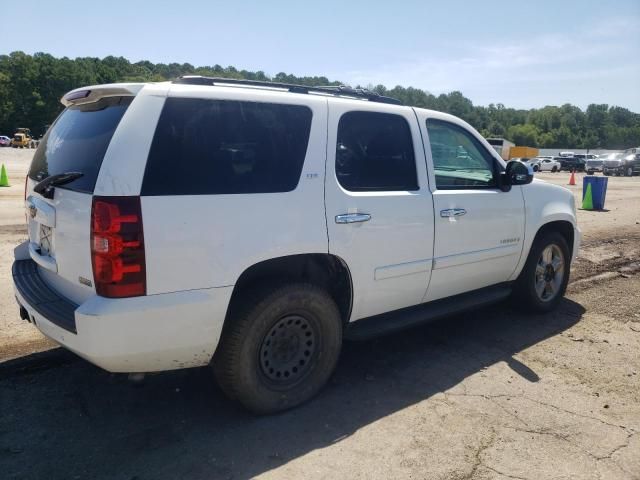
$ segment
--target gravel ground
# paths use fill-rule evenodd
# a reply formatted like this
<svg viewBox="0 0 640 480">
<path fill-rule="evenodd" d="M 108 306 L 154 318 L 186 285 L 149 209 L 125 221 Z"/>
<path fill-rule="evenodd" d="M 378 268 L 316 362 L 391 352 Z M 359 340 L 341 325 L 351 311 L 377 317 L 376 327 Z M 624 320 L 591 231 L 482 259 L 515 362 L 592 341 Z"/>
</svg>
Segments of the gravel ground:
<svg viewBox="0 0 640 480">
<path fill-rule="evenodd" d="M 25 236 L 22 203 L 24 173 L 33 151 L 0 149 L 0 163 L 7 164 L 13 187 L 0 190 L 0 471 L 3 478 L 45 478 L 49 479 L 276 478 L 575 479 L 640 479 L 640 274 L 640 178 L 610 178 L 606 212 L 578 211 L 585 243 L 574 269 L 566 300 L 556 312 L 545 316 L 521 314 L 508 305 L 500 305 L 369 342 L 346 344 L 336 373 L 329 385 L 314 401 L 290 412 L 266 418 L 252 417 L 224 398 L 206 368 L 150 375 L 140 385 L 92 366 L 70 354 L 35 353 L 52 347 L 33 327 L 19 320 L 10 284 L 11 249 Z M 552 183 L 567 184 L 568 173 L 538 175 Z M 580 196 L 581 175 L 572 191 Z"/>
</svg>

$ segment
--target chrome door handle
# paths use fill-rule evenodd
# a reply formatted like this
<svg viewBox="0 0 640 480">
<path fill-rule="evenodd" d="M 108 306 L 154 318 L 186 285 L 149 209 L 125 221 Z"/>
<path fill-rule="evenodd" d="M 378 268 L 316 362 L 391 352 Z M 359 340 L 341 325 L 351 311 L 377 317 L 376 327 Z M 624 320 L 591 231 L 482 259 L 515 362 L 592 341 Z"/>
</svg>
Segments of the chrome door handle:
<svg viewBox="0 0 640 480">
<path fill-rule="evenodd" d="M 452 208 L 454 209 L 449 209 L 441 210 L 440 212 L 440 216 L 444 218 L 455 217 L 463 216 L 467 213 L 465 209 L 461 208 Z"/>
<path fill-rule="evenodd" d="M 335 222 L 338 224 L 347 224 L 365 222 L 371 220 L 371 215 L 363 213 L 352 213 L 348 214 L 343 214 L 335 216 Z"/>
</svg>

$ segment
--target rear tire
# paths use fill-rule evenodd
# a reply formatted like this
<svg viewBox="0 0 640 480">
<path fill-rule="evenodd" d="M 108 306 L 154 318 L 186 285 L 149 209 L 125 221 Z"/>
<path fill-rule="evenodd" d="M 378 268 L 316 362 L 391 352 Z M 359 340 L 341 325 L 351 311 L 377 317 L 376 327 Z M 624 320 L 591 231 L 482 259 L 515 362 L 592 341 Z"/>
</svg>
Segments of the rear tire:
<svg viewBox="0 0 640 480">
<path fill-rule="evenodd" d="M 224 392 L 231 398 L 236 399 L 247 409 L 257 414 L 267 414 L 282 411 L 296 406 L 311 398 L 326 384 L 336 365 L 341 349 L 343 328 L 340 313 L 333 299 L 321 288 L 308 284 L 291 284 L 275 288 L 258 290 L 244 297 L 238 307 L 230 314 L 217 351 L 212 362 L 214 374 Z"/>
<path fill-rule="evenodd" d="M 555 173 L 558 172 L 558 168 L 555 166 L 553 166 L 551 171 L 553 172 L 551 173 Z"/>
<path fill-rule="evenodd" d="M 570 254 L 566 240 L 559 232 L 550 231 L 542 234 L 535 239 L 524 267 L 516 282 L 513 297 L 517 306 L 526 310 L 545 313 L 553 310 L 561 300 L 566 290 L 570 272 Z"/>
<path fill-rule="evenodd" d="M 633 168 L 634 167 L 630 166 L 626 168 L 625 176 L 632 177 L 633 175 Z"/>
</svg>

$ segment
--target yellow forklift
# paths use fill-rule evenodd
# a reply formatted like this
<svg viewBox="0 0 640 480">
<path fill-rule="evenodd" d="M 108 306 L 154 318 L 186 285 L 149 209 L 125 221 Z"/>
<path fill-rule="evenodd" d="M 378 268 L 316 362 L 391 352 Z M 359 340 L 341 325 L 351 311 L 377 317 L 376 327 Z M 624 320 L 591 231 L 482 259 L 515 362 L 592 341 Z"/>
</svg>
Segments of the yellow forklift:
<svg viewBox="0 0 640 480">
<path fill-rule="evenodd" d="M 16 132 L 13 136 L 13 138 L 10 145 L 14 148 L 26 148 L 30 147 L 30 144 L 32 139 L 30 129 L 26 128 L 17 128 Z"/>
</svg>

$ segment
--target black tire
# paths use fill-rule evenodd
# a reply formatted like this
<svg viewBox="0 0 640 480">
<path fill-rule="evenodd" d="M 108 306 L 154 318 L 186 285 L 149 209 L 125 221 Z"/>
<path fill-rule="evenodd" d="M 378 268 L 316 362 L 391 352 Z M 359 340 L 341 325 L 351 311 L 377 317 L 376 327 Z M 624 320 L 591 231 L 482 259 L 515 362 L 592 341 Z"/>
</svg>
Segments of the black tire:
<svg viewBox="0 0 640 480">
<path fill-rule="evenodd" d="M 534 172 L 538 172 L 539 171 L 539 167 L 536 165 L 534 165 L 533 170 Z"/>
<path fill-rule="evenodd" d="M 628 166 L 625 171 L 625 176 L 632 177 L 633 175 L 633 168 L 632 166 Z"/>
<path fill-rule="evenodd" d="M 525 265 L 516 282 L 513 296 L 515 305 L 527 311 L 548 312 L 554 309 L 562 299 L 565 293 L 570 273 L 570 257 L 569 248 L 565 239 L 559 232 L 549 231 L 536 236 Z M 563 272 L 549 272 L 558 275 L 553 281 L 558 284 L 555 293 L 547 298 L 542 299 L 535 287 L 538 282 L 538 275 L 537 268 L 543 253 L 548 246 L 553 249 L 554 245 L 563 257 Z M 547 293 L 546 285 L 543 293 Z"/>
<path fill-rule="evenodd" d="M 555 166 L 553 166 L 551 171 L 553 172 L 551 173 L 555 173 L 558 172 L 558 168 Z"/>
<path fill-rule="evenodd" d="M 343 326 L 338 308 L 332 298 L 321 288 L 308 284 L 291 284 L 275 288 L 258 290 L 244 297 L 227 320 L 218 349 L 212 361 L 212 367 L 216 378 L 226 395 L 239 401 L 245 408 L 257 414 L 270 414 L 294 407 L 313 397 L 327 382 L 335 367 L 341 350 Z"/>
</svg>

